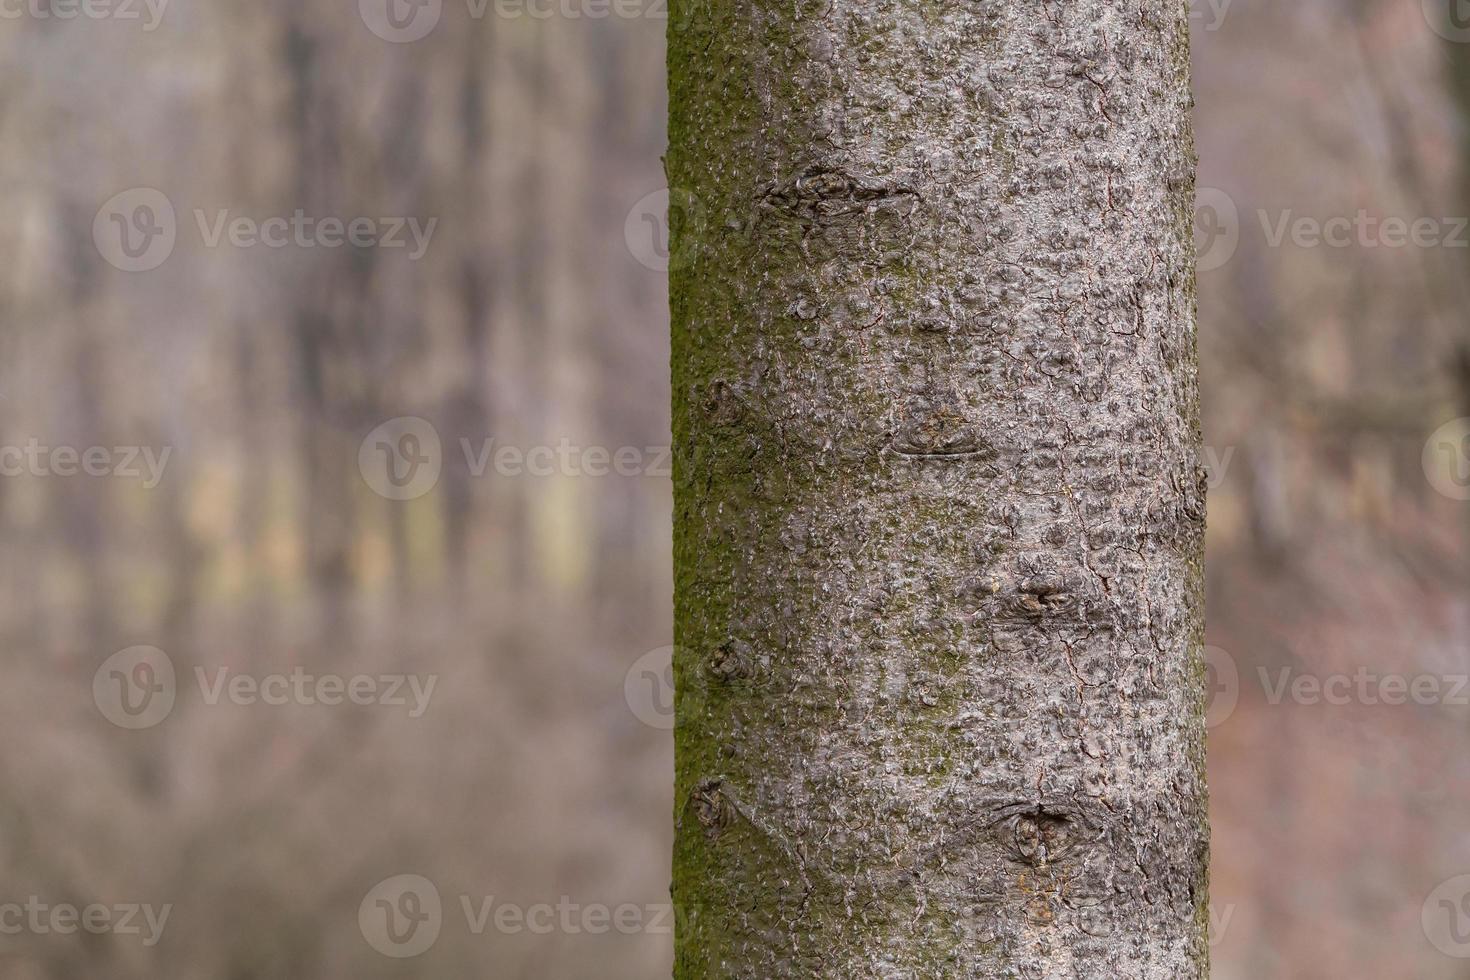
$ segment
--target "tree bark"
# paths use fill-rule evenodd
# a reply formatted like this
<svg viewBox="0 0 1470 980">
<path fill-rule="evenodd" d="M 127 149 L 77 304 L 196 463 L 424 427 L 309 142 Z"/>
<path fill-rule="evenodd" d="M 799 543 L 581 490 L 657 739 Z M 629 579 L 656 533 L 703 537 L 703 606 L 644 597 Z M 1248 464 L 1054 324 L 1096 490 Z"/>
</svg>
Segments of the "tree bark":
<svg viewBox="0 0 1470 980">
<path fill-rule="evenodd" d="M 671 10 L 669 65 L 676 614 L 676 978 L 1178 978 L 1207 976 L 1207 850 L 1201 581 L 1205 484 L 1199 449 L 1192 220 L 1194 169 L 1186 5 L 1175 0 L 801 0 L 780 4 L 678 1 Z"/>
</svg>

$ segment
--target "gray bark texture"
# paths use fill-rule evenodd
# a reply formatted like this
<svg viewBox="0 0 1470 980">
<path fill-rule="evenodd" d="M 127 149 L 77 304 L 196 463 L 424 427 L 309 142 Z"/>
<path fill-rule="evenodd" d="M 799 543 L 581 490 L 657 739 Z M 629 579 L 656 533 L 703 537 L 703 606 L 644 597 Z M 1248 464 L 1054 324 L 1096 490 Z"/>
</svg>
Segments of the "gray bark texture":
<svg viewBox="0 0 1470 980">
<path fill-rule="evenodd" d="M 1200 460 L 1192 228 L 1194 169 L 1186 3 L 1178 0 L 788 0 L 781 3 L 679 0 L 671 11 L 669 65 L 677 694 L 674 890 L 677 978 L 1196 978 L 1208 975 L 1202 568 L 1205 478 Z"/>
</svg>

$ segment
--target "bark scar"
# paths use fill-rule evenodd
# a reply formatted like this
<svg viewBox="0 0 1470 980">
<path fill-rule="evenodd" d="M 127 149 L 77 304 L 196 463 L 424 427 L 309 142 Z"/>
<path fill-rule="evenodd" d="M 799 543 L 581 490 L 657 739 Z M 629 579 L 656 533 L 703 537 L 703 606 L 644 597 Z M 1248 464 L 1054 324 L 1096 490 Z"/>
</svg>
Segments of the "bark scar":
<svg viewBox="0 0 1470 980">
<path fill-rule="evenodd" d="M 906 417 L 890 441 L 889 447 L 894 452 L 904 456 L 924 458 L 940 458 L 982 456 L 989 457 L 994 455 L 994 450 L 982 436 L 977 428 L 966 419 L 957 405 L 949 401 L 942 401 L 936 404 L 921 400 L 911 404 L 905 413 Z"/>
<path fill-rule="evenodd" d="M 795 177 L 768 187 L 762 193 L 759 202 L 760 209 L 806 224 L 820 224 L 851 218 L 890 204 L 912 204 L 921 199 L 916 189 L 900 184 L 868 182 L 840 168 L 818 165 L 810 165 Z"/>
</svg>

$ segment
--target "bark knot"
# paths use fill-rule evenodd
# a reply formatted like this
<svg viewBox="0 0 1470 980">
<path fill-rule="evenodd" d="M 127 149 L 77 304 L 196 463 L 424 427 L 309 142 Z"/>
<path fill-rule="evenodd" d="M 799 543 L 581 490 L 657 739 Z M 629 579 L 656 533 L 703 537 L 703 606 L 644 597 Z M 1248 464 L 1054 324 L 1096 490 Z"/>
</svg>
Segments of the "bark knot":
<svg viewBox="0 0 1470 980">
<path fill-rule="evenodd" d="M 740 640 L 727 640 L 715 649 L 710 658 L 709 669 L 712 676 L 721 681 L 727 683 L 750 676 L 753 668 L 753 652 L 750 645 Z"/>
<path fill-rule="evenodd" d="M 951 399 L 938 401 L 916 400 L 906 405 L 905 418 L 889 445 L 897 454 L 915 457 L 953 457 L 978 455 L 993 456 L 994 452 L 975 426 L 967 420 L 959 405 Z"/>
<path fill-rule="evenodd" d="M 692 795 L 692 801 L 696 818 L 710 837 L 717 837 L 733 824 L 737 813 L 735 805 L 723 791 L 724 781 L 718 778 L 702 780 Z"/>
<path fill-rule="evenodd" d="M 1067 858 L 1093 837 L 1081 813 L 1071 812 L 1066 808 L 1045 804 L 1034 804 L 1014 815 L 1012 822 L 1012 858 L 1019 863 L 1040 868 L 1057 863 Z"/>
<path fill-rule="evenodd" d="M 919 198 L 915 189 L 897 184 L 868 182 L 840 168 L 821 165 L 810 165 L 794 178 L 771 186 L 762 194 L 761 205 L 777 214 L 808 224 L 819 224 L 856 217 L 878 207 L 893 204 L 910 205 Z"/>
</svg>

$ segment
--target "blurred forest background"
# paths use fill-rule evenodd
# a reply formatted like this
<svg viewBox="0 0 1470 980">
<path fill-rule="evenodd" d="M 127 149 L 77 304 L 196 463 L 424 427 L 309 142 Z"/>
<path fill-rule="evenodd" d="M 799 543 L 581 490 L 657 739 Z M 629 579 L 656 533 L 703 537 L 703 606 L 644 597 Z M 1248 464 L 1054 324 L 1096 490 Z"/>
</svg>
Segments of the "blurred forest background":
<svg viewBox="0 0 1470 980">
<path fill-rule="evenodd" d="M 669 482 L 653 451 L 669 440 L 661 153 L 664 143 L 663 4 L 569 0 L 538 6 L 444 0 L 398 10 L 437 18 L 421 39 L 378 0 L 171 0 L 157 21 L 63 16 L 64 0 L 27 0 L 0 19 L 0 316 L 0 446 L 141 447 L 170 452 L 161 480 L 24 472 L 0 476 L 0 788 L 0 901 L 174 905 L 160 943 L 125 935 L 0 934 L 0 974 L 8 978 L 656 977 L 669 974 L 672 939 L 660 931 L 472 933 L 457 900 L 652 906 L 668 902 L 672 750 L 657 650 L 671 642 Z M 1467 671 L 1470 504 L 1433 488 L 1425 443 L 1444 422 L 1470 414 L 1469 250 L 1451 234 L 1470 187 L 1470 33 L 1436 17 L 1436 0 L 1197 0 L 1194 25 L 1201 201 L 1200 343 L 1211 482 L 1208 576 L 1212 703 L 1214 975 L 1219 978 L 1470 978 L 1470 965 L 1433 940 L 1434 889 L 1470 869 L 1470 710 L 1456 705 L 1274 703 L 1263 677 L 1377 672 L 1450 678 Z M 236 672 L 437 676 L 432 702 L 420 718 L 384 705 L 208 704 L 194 676 L 224 667 Z M 194 214 L 437 219 L 427 249 L 210 246 Z M 417 960 L 384 957 L 363 937 L 358 904 L 381 880 L 424 874 L 445 898 L 443 933 Z M 178 674 L 176 706 L 158 725 L 128 731 L 99 710 L 92 683 L 114 654 L 142 644 L 164 650 Z M 423 418 L 441 440 L 439 481 L 410 500 L 389 500 L 358 454 L 385 421 Z M 1402 247 L 1272 240 L 1283 215 L 1321 220 L 1359 213 L 1441 221 L 1445 240 Z M 638 472 L 513 474 L 473 458 L 492 445 L 636 448 Z M 164 216 L 137 210 L 133 188 L 157 189 L 175 210 L 175 247 L 156 269 L 124 272 L 93 231 Z"/>
</svg>

